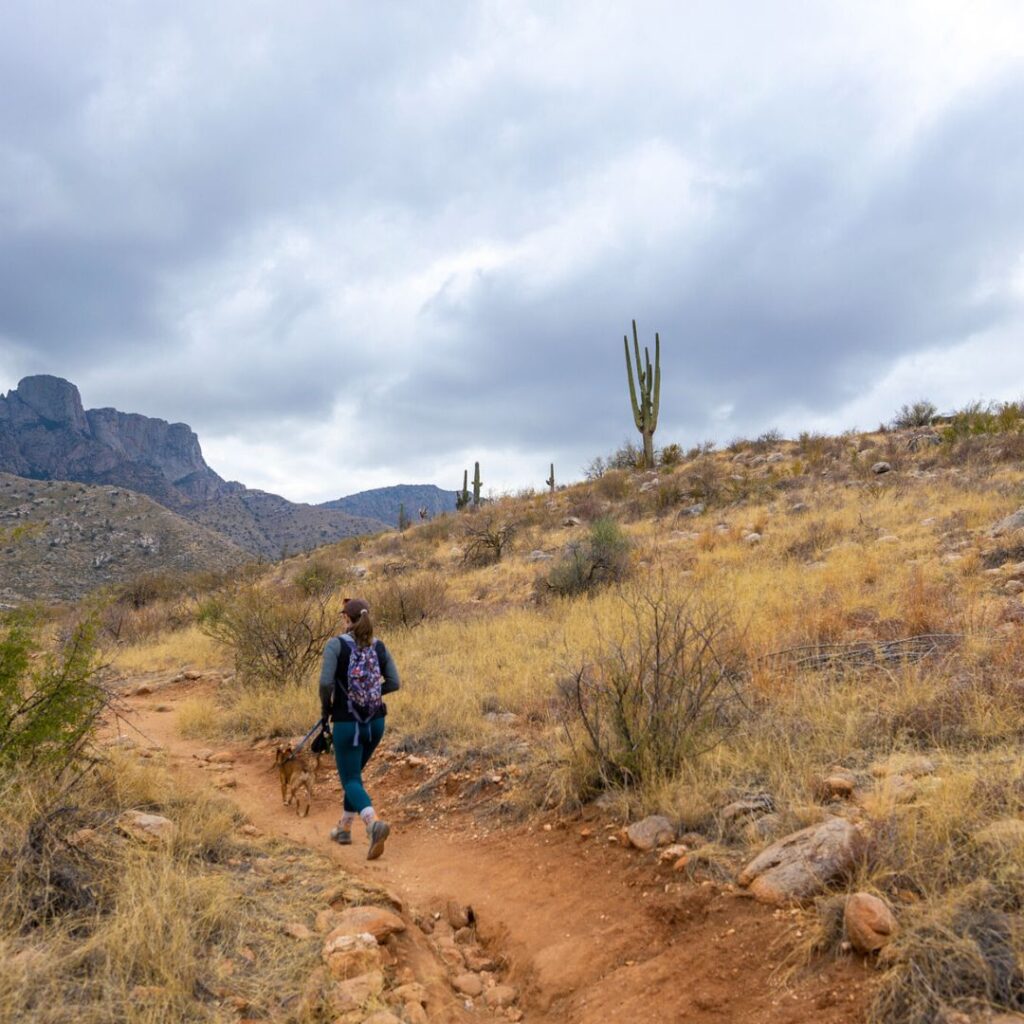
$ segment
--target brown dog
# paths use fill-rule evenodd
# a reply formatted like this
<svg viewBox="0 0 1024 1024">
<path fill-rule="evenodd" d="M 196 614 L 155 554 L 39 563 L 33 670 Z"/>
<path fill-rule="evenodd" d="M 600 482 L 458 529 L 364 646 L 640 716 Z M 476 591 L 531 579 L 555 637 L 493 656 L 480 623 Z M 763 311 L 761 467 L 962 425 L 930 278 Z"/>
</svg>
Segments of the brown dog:
<svg viewBox="0 0 1024 1024">
<path fill-rule="evenodd" d="M 295 755 L 290 744 L 281 744 L 276 747 L 274 765 L 278 768 L 281 785 L 282 801 L 286 807 L 294 801 L 297 815 L 308 816 L 313 794 L 313 767 L 309 758 L 306 754 Z M 302 810 L 302 794 L 304 790 L 305 796 L 305 811 Z"/>
</svg>

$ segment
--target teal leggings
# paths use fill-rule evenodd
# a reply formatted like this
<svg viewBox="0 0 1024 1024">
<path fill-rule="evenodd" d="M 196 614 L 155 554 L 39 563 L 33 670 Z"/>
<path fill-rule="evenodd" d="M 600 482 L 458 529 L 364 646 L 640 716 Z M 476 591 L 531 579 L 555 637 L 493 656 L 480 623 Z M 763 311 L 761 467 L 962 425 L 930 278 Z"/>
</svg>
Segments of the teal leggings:
<svg viewBox="0 0 1024 1024">
<path fill-rule="evenodd" d="M 362 771 L 380 742 L 385 730 L 385 719 L 379 716 L 364 724 L 349 722 L 335 722 L 333 726 L 333 744 L 337 768 L 344 792 L 344 811 L 352 813 L 359 813 L 371 806 L 372 802 L 362 782 Z M 358 746 L 352 744 L 358 727 L 360 742 Z"/>
</svg>

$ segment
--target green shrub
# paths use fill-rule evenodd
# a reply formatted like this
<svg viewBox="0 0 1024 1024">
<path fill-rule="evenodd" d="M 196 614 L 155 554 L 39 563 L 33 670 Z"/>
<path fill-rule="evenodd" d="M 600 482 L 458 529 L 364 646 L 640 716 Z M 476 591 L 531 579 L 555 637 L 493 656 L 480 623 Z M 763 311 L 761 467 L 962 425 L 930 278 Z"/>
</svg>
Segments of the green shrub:
<svg viewBox="0 0 1024 1024">
<path fill-rule="evenodd" d="M 903 405 L 893 420 L 892 427 L 896 429 L 907 429 L 927 426 L 932 423 L 938 412 L 937 407 L 930 401 L 922 399 L 910 404 Z"/>
<path fill-rule="evenodd" d="M 684 459 L 684 452 L 680 445 L 675 443 L 671 443 L 663 447 L 659 453 L 659 462 L 661 466 L 670 467 L 679 465 Z"/>
<path fill-rule="evenodd" d="M 593 523 L 587 537 L 570 545 L 563 557 L 554 564 L 538 589 L 540 593 L 552 593 L 559 596 L 571 596 L 588 592 L 607 584 L 624 579 L 628 573 L 630 543 L 616 521 L 606 516 Z"/>
<path fill-rule="evenodd" d="M 0 626 L 0 767 L 47 764 L 63 766 L 71 760 L 88 737 L 107 701 L 107 694 L 98 679 L 94 624 L 90 621 L 76 626 L 62 645 L 55 652 L 43 654 L 33 619 L 24 614 L 9 616 Z"/>
</svg>

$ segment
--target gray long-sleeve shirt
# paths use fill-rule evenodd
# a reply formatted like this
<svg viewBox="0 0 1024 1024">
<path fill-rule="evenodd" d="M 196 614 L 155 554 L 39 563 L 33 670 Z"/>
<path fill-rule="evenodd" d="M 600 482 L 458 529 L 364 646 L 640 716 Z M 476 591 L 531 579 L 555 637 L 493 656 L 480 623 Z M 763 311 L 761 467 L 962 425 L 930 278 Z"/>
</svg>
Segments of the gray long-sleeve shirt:
<svg viewBox="0 0 1024 1024">
<path fill-rule="evenodd" d="M 340 678 L 344 680 L 347 675 L 347 668 L 350 649 L 339 637 L 333 637 L 325 646 L 319 683 L 322 713 L 325 717 L 329 715 L 336 721 L 353 721 L 344 700 L 335 700 L 336 689 L 335 682 L 339 675 L 339 661 L 342 661 Z M 382 641 L 375 639 L 374 644 L 383 678 L 382 693 L 388 694 L 400 690 L 400 680 L 398 671 L 393 659 Z"/>
</svg>

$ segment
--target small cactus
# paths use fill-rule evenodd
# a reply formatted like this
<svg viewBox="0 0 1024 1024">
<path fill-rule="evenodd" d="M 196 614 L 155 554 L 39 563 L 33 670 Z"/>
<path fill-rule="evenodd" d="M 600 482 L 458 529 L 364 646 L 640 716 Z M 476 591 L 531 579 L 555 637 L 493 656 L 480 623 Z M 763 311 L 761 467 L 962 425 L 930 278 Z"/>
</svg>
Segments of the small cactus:
<svg viewBox="0 0 1024 1024">
<path fill-rule="evenodd" d="M 473 503 L 474 507 L 479 507 L 481 499 L 481 490 L 482 482 L 480 476 L 480 464 L 476 461 L 473 483 Z"/>
<path fill-rule="evenodd" d="M 456 491 L 456 507 L 457 511 L 461 511 L 467 507 L 469 503 L 468 480 L 468 470 L 464 470 L 464 478 L 461 491 Z"/>
</svg>

